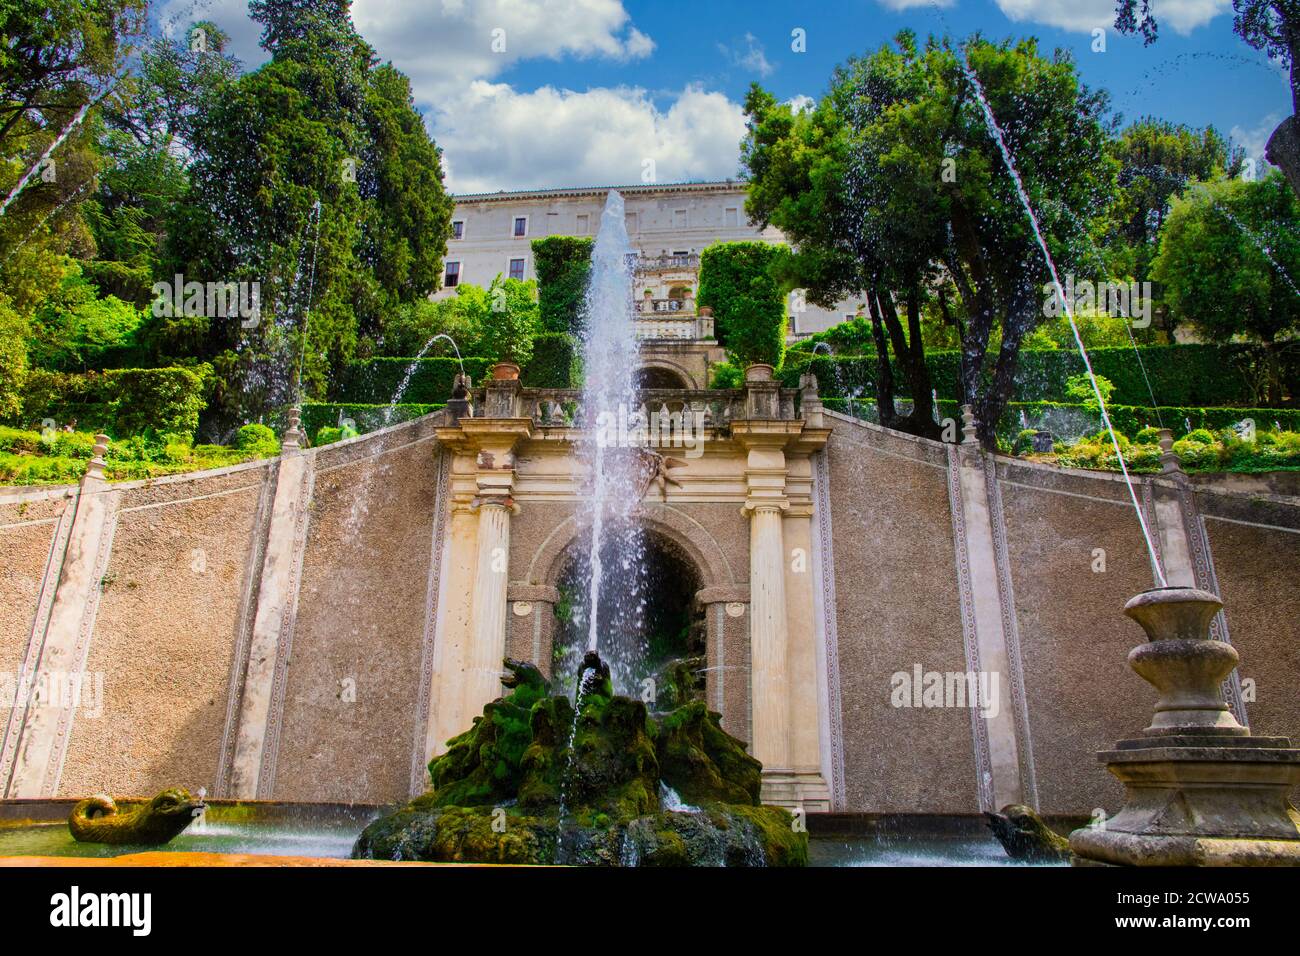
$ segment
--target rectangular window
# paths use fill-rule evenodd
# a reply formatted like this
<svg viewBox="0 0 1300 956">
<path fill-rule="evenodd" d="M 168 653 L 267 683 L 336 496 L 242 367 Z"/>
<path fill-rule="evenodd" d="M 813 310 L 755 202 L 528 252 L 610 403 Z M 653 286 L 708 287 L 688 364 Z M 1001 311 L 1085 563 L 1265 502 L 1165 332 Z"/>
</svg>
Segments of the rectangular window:
<svg viewBox="0 0 1300 956">
<path fill-rule="evenodd" d="M 513 237 L 525 237 L 527 234 L 527 217 L 515 217 L 513 227 Z"/>
<path fill-rule="evenodd" d="M 521 258 L 512 258 L 509 262 L 509 278 L 522 281 L 525 276 L 525 260 Z"/>
<path fill-rule="evenodd" d="M 452 238 L 458 240 L 464 238 L 464 220 L 452 220 Z"/>
<path fill-rule="evenodd" d="M 637 230 L 637 214 L 634 212 L 625 214 L 625 224 L 626 230 L 630 235 L 635 233 Z"/>
<path fill-rule="evenodd" d="M 673 227 L 676 229 L 686 229 L 688 224 L 688 209 L 679 209 L 673 211 Z"/>
<path fill-rule="evenodd" d="M 576 217 L 576 226 L 575 231 L 577 235 L 584 236 L 589 234 L 589 214 L 578 214 Z"/>
<path fill-rule="evenodd" d="M 729 207 L 724 209 L 724 226 L 728 228 L 736 228 L 738 225 L 738 209 L 735 207 Z"/>
<path fill-rule="evenodd" d="M 445 266 L 444 288 L 451 288 L 458 285 L 460 273 L 460 263 L 456 261 L 448 261 Z"/>
</svg>

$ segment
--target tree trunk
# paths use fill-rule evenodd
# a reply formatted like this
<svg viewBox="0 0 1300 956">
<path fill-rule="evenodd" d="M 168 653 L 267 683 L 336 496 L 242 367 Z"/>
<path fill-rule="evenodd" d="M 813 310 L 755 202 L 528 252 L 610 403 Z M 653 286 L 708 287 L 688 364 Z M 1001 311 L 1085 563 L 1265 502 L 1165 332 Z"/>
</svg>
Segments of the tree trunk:
<svg viewBox="0 0 1300 956">
<path fill-rule="evenodd" d="M 876 348 L 876 371 L 875 390 L 880 424 L 884 427 L 895 428 L 897 424 L 897 417 L 894 396 L 894 385 L 892 368 L 889 359 L 889 352 L 882 323 L 882 315 L 883 309 L 878 291 L 871 293 L 871 316 L 873 340 Z"/>
</svg>

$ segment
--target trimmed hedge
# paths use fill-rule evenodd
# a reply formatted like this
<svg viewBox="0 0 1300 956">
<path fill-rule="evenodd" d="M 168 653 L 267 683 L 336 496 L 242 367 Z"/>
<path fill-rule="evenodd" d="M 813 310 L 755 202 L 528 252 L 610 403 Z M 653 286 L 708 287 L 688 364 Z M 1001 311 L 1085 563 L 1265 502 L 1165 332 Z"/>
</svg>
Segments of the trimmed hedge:
<svg viewBox="0 0 1300 956">
<path fill-rule="evenodd" d="M 738 365 L 761 362 L 780 367 L 784 357 L 787 328 L 786 297 L 772 270 L 774 262 L 788 253 L 785 246 L 755 241 L 715 243 L 703 250 L 700 259 L 698 305 L 713 309 L 717 339 Z"/>
<path fill-rule="evenodd" d="M 546 332 L 575 334 L 581 331 L 583 320 L 583 306 L 590 269 L 590 262 L 595 240 L 589 237 L 552 236 L 531 241 L 535 268 L 539 286 L 539 305 L 542 328 Z"/>
<path fill-rule="evenodd" d="M 412 364 L 416 366 L 404 391 L 398 398 L 400 402 L 410 404 L 445 403 L 450 397 L 455 376 L 461 368 L 456 358 L 428 357 L 416 360 L 405 358 L 381 357 L 347 364 L 336 396 L 342 403 L 385 405 L 391 402 Z M 476 385 L 485 378 L 492 363 L 489 359 L 469 357 L 464 359 L 465 370 Z"/>
<path fill-rule="evenodd" d="M 1253 419 L 1258 431 L 1273 431 L 1277 425 L 1283 431 L 1300 431 L 1300 409 L 1220 407 L 1162 406 L 1157 410 L 1150 407 L 1119 405 L 1108 405 L 1107 410 L 1112 423 L 1118 432 L 1132 440 L 1145 428 L 1169 427 L 1176 439 L 1199 428 L 1214 432 L 1230 427 L 1245 419 Z M 1075 413 L 1091 418 L 1095 423 L 1084 430 L 1091 434 L 1102 429 L 1101 416 L 1082 404 L 1048 402 L 1014 402 L 1009 404 L 996 430 L 999 437 L 1010 440 L 1021 432 L 1020 413 L 1023 412 L 1031 427 L 1043 414 L 1053 411 Z M 822 400 L 827 408 L 866 420 L 877 421 L 874 399 L 831 397 Z M 941 399 L 937 410 L 941 419 L 950 418 L 959 423 L 959 403 Z"/>
<path fill-rule="evenodd" d="M 307 402 L 302 405 L 301 425 L 306 435 L 317 435 L 322 428 L 337 428 L 342 420 L 351 420 L 358 433 L 365 433 L 414 419 L 445 407 L 445 403 L 408 403 L 393 405 L 350 403 Z"/>
<path fill-rule="evenodd" d="M 1141 360 L 1157 400 L 1169 406 L 1215 406 L 1250 405 L 1254 399 L 1246 371 L 1256 356 L 1250 345 L 1195 344 L 1140 347 Z M 809 368 L 817 375 L 823 395 L 874 394 L 875 354 L 855 356 L 830 356 L 791 351 L 780 374 L 784 385 L 795 387 L 800 373 Z M 1081 357 L 1071 349 L 1023 351 L 1020 356 L 1013 401 L 1068 401 L 1065 389 L 1067 379 L 1084 371 Z M 1132 348 L 1108 347 L 1088 350 L 1095 372 L 1115 384 L 1113 399 L 1119 404 L 1139 405 L 1150 402 L 1150 393 Z M 936 350 L 925 356 L 938 397 L 955 401 L 959 396 L 960 352 Z"/>
<path fill-rule="evenodd" d="M 523 367 L 520 377 L 522 384 L 529 387 L 566 389 L 577 387 L 581 380 L 580 348 L 575 337 L 569 333 L 543 332 L 534 338 L 532 359 Z"/>
<path fill-rule="evenodd" d="M 207 377 L 211 370 L 209 366 L 199 366 L 195 369 L 178 367 L 143 369 L 124 369 L 82 373 L 62 373 L 39 370 L 29 371 L 25 384 L 21 419 L 24 424 L 38 425 L 43 419 L 53 419 L 60 427 L 75 421 L 80 430 L 102 431 L 113 437 L 149 433 L 182 435 L 192 437 L 198 426 L 200 414 L 206 406 Z"/>
</svg>

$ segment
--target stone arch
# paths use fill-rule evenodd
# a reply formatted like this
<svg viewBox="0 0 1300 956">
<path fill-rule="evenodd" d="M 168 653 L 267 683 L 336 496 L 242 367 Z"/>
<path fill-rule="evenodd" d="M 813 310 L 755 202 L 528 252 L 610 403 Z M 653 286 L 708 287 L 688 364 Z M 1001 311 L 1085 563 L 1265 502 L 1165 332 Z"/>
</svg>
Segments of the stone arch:
<svg viewBox="0 0 1300 956">
<path fill-rule="evenodd" d="M 662 358 L 646 358 L 637 369 L 635 381 L 638 387 L 700 389 L 702 386 L 696 382 L 694 377 L 684 366 Z M 670 376 L 679 380 L 681 384 L 652 384 L 648 386 L 643 385 L 643 373 L 649 373 L 644 377 L 655 376 Z"/>
<path fill-rule="evenodd" d="M 693 564 L 699 575 L 702 589 L 727 587 L 738 583 L 735 572 L 724 551 L 710 532 L 699 522 L 677 509 L 663 503 L 651 503 L 642 505 L 637 516 L 649 531 L 664 538 Z M 533 585 L 554 586 L 564 568 L 567 552 L 579 534 L 580 526 L 577 516 L 570 516 L 555 527 L 542 543 L 529 561 L 526 584 Z"/>
</svg>

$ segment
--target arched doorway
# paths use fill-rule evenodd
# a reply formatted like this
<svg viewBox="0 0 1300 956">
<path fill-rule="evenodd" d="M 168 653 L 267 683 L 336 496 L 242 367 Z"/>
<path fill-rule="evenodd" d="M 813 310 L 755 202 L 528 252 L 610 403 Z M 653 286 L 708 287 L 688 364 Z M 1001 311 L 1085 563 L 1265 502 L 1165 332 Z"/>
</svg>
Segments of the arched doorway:
<svg viewBox="0 0 1300 956">
<path fill-rule="evenodd" d="M 623 576 L 629 591 L 638 590 L 642 599 L 633 606 L 612 607 L 609 601 L 597 611 L 598 649 L 615 672 L 616 684 L 622 683 L 624 692 L 638 694 L 646 678 L 658 678 L 668 661 L 693 657 L 701 660 L 695 691 L 698 698 L 706 696 L 704 662 L 707 657 L 707 626 L 703 608 L 695 601 L 704 579 L 689 554 L 669 536 L 647 528 L 640 529 L 641 559 L 634 568 L 603 557 L 606 573 Z M 556 585 L 560 598 L 555 608 L 556 626 L 553 633 L 552 672 L 557 686 L 572 686 L 591 631 L 586 589 L 590 578 L 589 538 L 579 534 L 566 549 Z"/>
<path fill-rule="evenodd" d="M 658 366 L 644 366 L 636 370 L 634 384 L 636 390 L 679 389 L 686 389 L 690 387 L 681 373 L 669 368 Z"/>
</svg>

